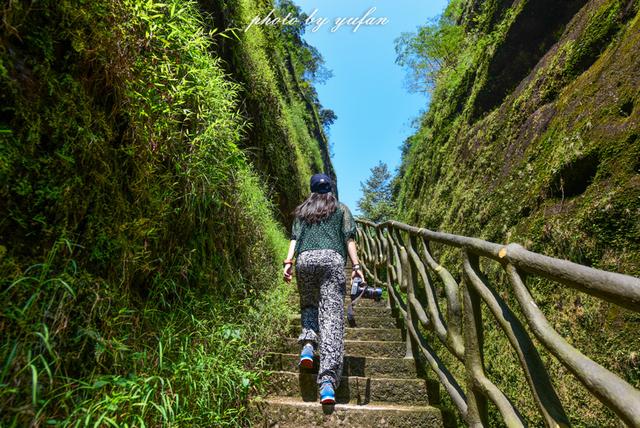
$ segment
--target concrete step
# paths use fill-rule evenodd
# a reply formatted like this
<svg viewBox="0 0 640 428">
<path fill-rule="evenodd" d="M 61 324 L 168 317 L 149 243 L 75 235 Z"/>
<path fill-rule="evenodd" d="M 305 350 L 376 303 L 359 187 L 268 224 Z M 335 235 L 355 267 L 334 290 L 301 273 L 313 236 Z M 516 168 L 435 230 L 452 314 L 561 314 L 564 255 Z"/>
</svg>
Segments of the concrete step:
<svg viewBox="0 0 640 428">
<path fill-rule="evenodd" d="M 343 375 L 348 376 L 372 377 L 385 378 L 414 378 L 417 376 L 414 359 L 396 358 L 344 356 Z M 303 372 L 313 373 L 317 373 L 318 369 L 319 360 L 317 356 L 314 358 L 314 369 L 303 369 L 298 366 L 299 358 L 299 354 L 292 354 L 272 353 L 268 355 L 268 366 L 271 370 L 295 372 L 299 370 Z"/>
<path fill-rule="evenodd" d="M 354 316 L 355 320 L 355 325 L 352 327 L 365 328 L 382 328 L 395 329 L 401 327 L 397 320 L 390 315 L 386 316 L 366 316 L 359 314 L 357 311 Z M 347 323 L 346 325 L 351 325 Z"/>
<path fill-rule="evenodd" d="M 362 316 L 357 313 L 355 315 L 356 325 L 357 327 L 368 328 L 398 328 L 397 321 L 393 317 L 389 316 L 377 317 L 379 316 Z M 296 326 L 301 326 L 301 319 L 300 315 L 296 315 L 290 319 L 291 325 Z M 347 323 L 345 317 L 345 325 L 349 325 Z"/>
<path fill-rule="evenodd" d="M 385 300 L 376 301 L 372 299 L 365 299 L 363 298 L 358 301 L 355 308 L 369 308 L 367 307 L 384 309 L 387 308 L 387 301 Z M 298 307 L 299 303 L 299 295 L 296 293 L 289 298 L 288 302 L 295 307 Z M 344 304 L 345 310 L 350 301 L 349 291 L 345 295 Z"/>
<path fill-rule="evenodd" d="M 359 301 L 353 311 L 356 318 L 361 317 L 394 317 L 391 313 L 391 309 L 383 306 L 361 306 Z M 345 303 L 344 310 L 344 314 L 346 318 L 347 315 L 347 307 Z M 300 318 L 298 310 L 297 312 L 298 315 L 294 316 L 298 319 Z M 297 302 L 296 305 L 297 308 Z"/>
<path fill-rule="evenodd" d="M 375 306 L 360 306 L 361 300 L 356 305 L 354 309 L 354 314 L 356 318 L 363 317 L 392 317 L 391 309 L 390 308 Z M 345 304 L 345 316 L 347 312 L 347 307 Z"/>
<path fill-rule="evenodd" d="M 351 328 L 347 327 L 345 330 L 345 339 L 350 340 L 365 340 L 388 341 L 402 341 L 403 339 L 401 330 L 397 329 L 365 328 Z M 289 333 L 291 337 L 299 337 L 301 330 L 301 326 L 292 326 Z"/>
<path fill-rule="evenodd" d="M 426 381 L 422 379 L 410 379 L 378 378 L 349 376 L 342 378 L 340 384 L 336 391 L 336 401 L 341 404 L 350 402 L 362 405 L 372 402 L 384 402 L 408 404 L 430 404 L 430 398 Z M 315 374 L 279 371 L 271 373 L 270 380 L 270 393 L 279 396 L 302 397 L 303 401 L 317 402 L 319 400 L 318 387 Z M 431 401 L 437 401 L 437 394 Z"/>
<path fill-rule="evenodd" d="M 441 412 L 438 408 L 429 406 L 414 406 L 371 403 L 366 406 L 360 406 L 356 404 L 338 404 L 334 406 L 323 406 L 318 403 L 302 402 L 298 399 L 287 397 L 271 397 L 258 401 L 252 402 L 251 409 L 256 426 L 267 428 L 283 428 L 347 426 L 353 428 L 368 428 L 372 427 L 385 428 L 423 427 L 428 428 L 443 428 L 443 420 Z"/>
<path fill-rule="evenodd" d="M 373 357 L 380 357 L 403 358 L 406 354 L 406 346 L 405 342 L 399 341 L 371 341 L 345 340 L 345 351 L 346 355 L 354 356 Z M 297 354 L 302 349 L 295 338 L 287 338 L 281 352 L 291 354 Z"/>
<path fill-rule="evenodd" d="M 386 308 L 387 306 L 387 301 L 385 300 L 376 301 L 372 299 L 361 299 L 357 302 L 356 307 L 359 308 L 369 307 L 382 308 Z M 345 307 L 347 306 L 350 301 L 350 298 L 348 294 L 347 294 L 345 298 Z"/>
<path fill-rule="evenodd" d="M 374 341 L 402 341 L 403 339 L 401 330 L 397 329 L 379 328 L 345 328 L 345 337 L 347 340 Z"/>
</svg>

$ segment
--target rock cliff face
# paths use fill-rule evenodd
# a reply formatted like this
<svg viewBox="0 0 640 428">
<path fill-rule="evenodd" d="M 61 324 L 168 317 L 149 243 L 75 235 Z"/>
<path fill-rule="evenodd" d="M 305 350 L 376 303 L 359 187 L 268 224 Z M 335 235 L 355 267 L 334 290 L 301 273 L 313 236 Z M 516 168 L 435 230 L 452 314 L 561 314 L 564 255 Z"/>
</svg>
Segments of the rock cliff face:
<svg viewBox="0 0 640 428">
<path fill-rule="evenodd" d="M 468 2 L 461 20 L 476 47 L 466 51 L 468 67 L 458 67 L 456 78 L 436 88 L 433 100 L 419 130 L 409 141 L 410 149 L 403 163 L 403 181 L 400 192 L 400 206 L 406 221 L 435 229 L 482 237 L 497 242 L 521 242 L 531 249 L 571 259 L 581 263 L 636 275 L 640 273 L 640 114 L 638 107 L 640 80 L 640 24 L 637 16 L 638 2 L 611 0 L 575 1 L 506 1 Z"/>
<path fill-rule="evenodd" d="M 520 242 L 528 249 L 595 267 L 640 276 L 640 54 L 640 21 L 637 1 L 618 0 L 528 1 L 489 0 L 464 2 L 458 23 L 465 28 L 466 44 L 460 50 L 457 65 L 439 77 L 429 107 L 415 135 L 408 140 L 400 173 L 398 199 L 402 220 L 422 227 L 483 238 L 498 243 Z M 640 387 L 638 316 L 556 285 L 533 281 L 529 285 L 537 302 L 558 332 L 587 355 Z M 487 371 L 534 425 L 541 423 L 531 402 L 526 397 L 528 389 L 509 347 L 488 316 L 485 347 Z M 543 353 L 563 403 L 575 426 L 616 426 L 615 416 L 592 398 L 552 357 Z M 500 281 L 500 272 L 487 272 L 496 290 L 513 306 L 512 290 Z M 455 271 L 459 262 L 458 254 L 441 253 L 441 261 Z"/>
</svg>

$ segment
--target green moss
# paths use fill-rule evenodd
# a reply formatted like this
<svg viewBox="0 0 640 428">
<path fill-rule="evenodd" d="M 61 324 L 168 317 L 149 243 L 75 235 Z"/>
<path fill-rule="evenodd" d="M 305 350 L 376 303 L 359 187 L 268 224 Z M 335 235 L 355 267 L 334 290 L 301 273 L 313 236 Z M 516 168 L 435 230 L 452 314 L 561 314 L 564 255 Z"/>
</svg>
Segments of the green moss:
<svg viewBox="0 0 640 428">
<path fill-rule="evenodd" d="M 35 9 L 16 2 L 4 8 L 0 62 L 0 224 L 1 337 L 0 426 L 57 425 L 239 426 L 246 423 L 245 405 L 250 395 L 261 392 L 260 357 L 286 327 L 290 288 L 279 283 L 279 261 L 287 246 L 280 219 L 289 215 L 289 206 L 303 196 L 311 170 L 332 168 L 323 152 L 327 141 L 319 137 L 300 93 L 279 57 L 268 57 L 269 48 L 284 46 L 274 32 L 271 40 L 256 34 L 234 46 L 237 63 L 225 62 L 221 56 L 223 40 L 235 40 L 209 31 L 211 23 L 195 1 L 46 1 Z M 236 7 L 253 14 L 258 3 L 246 0 L 224 3 Z M 243 109 L 253 98 L 262 100 L 255 117 Z"/>
<path fill-rule="evenodd" d="M 497 108 L 477 119 L 472 111 L 475 99 L 488 83 L 489 64 L 521 9 L 508 9 L 499 23 L 486 27 L 488 15 L 479 16 L 477 30 L 468 32 L 468 42 L 460 58 L 458 75 L 445 70 L 440 78 L 431 103 L 403 161 L 399 198 L 401 220 L 421 227 L 483 238 L 497 243 L 517 242 L 534 251 L 604 269 L 635 275 L 639 275 L 640 255 L 637 214 L 640 210 L 640 189 L 638 179 L 639 136 L 637 58 L 633 51 L 640 49 L 637 9 L 625 9 L 621 2 L 615 0 L 586 4 L 535 68 Z M 632 331 L 638 317 L 585 295 L 549 283 L 532 281 L 529 285 L 537 303 L 557 330 L 581 351 L 637 386 L 640 373 L 634 354 L 640 337 Z M 517 405 L 532 426 L 541 422 L 521 376 L 513 373 L 518 363 L 488 314 L 485 350 L 490 377 Z M 543 356 L 572 422 L 577 426 L 613 426 L 615 416 L 585 390 L 555 359 L 543 352 Z M 513 310 L 518 306 L 497 265 L 482 267 Z M 460 253 L 438 248 L 440 262 L 459 275 Z M 466 70 L 474 70 L 470 85 L 465 75 Z M 477 41 L 483 41 L 482 49 L 475 51 Z"/>
<path fill-rule="evenodd" d="M 282 214 L 280 218 L 287 226 L 291 223 L 289 214 L 308 193 L 308 178 L 314 173 L 321 171 L 334 175 L 333 168 L 329 160 L 327 139 L 317 117 L 317 106 L 310 103 L 308 93 L 311 82 L 301 81 L 302 65 L 297 64 L 291 43 L 284 39 L 277 29 L 261 26 L 254 26 L 248 31 L 240 31 L 236 40 L 230 40 L 221 49 L 229 57 L 231 74 L 245 87 L 242 95 L 245 115 L 251 120 L 251 125 L 240 144 L 245 149 L 253 163 L 259 166 L 258 171 L 274 190 L 273 198 Z M 254 16 L 265 16 L 271 9 L 271 5 L 249 0 L 241 0 L 229 6 L 217 1 L 217 9 L 229 11 L 226 17 L 210 25 L 228 27 L 245 28 Z"/>
<path fill-rule="evenodd" d="M 570 79 L 578 75 L 596 59 L 607 45 L 620 28 L 620 20 L 621 10 L 624 6 L 622 1 L 610 1 L 603 2 L 599 9 L 595 10 L 589 18 L 585 28 L 576 43 L 572 44 L 565 66 L 567 77 Z"/>
</svg>

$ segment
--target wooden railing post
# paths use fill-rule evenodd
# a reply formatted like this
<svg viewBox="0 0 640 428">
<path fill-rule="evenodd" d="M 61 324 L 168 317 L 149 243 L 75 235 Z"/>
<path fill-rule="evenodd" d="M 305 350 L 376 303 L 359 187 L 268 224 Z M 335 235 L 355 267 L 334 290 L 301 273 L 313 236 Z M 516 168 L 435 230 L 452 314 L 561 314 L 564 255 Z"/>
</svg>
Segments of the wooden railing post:
<svg viewBox="0 0 640 428">
<path fill-rule="evenodd" d="M 379 238 L 379 229 L 375 228 L 373 231 L 373 239 L 375 251 L 374 258 L 374 272 L 373 270 L 374 278 L 374 284 L 378 284 L 380 280 L 379 271 L 380 266 L 382 262 L 382 256 L 381 252 L 382 250 L 382 246 L 381 242 Z"/>
<path fill-rule="evenodd" d="M 395 241 L 399 248 L 398 252 L 400 261 L 402 275 L 400 281 L 400 289 L 407 293 L 407 313 L 405 321 L 405 331 L 406 353 L 405 358 L 414 358 L 413 346 L 414 346 L 412 338 L 409 332 L 409 326 L 414 324 L 415 313 L 410 303 L 410 299 L 413 295 L 413 281 L 411 269 L 409 262 L 407 250 L 405 247 L 402 237 L 399 231 L 395 230 Z"/>
<path fill-rule="evenodd" d="M 386 284 L 388 296 L 387 303 L 387 308 L 391 309 L 392 313 L 397 316 L 397 310 L 396 308 L 397 304 L 394 299 L 391 290 L 392 285 L 393 287 L 393 270 L 394 268 L 392 264 L 393 258 L 392 246 L 392 242 L 390 239 L 390 230 L 387 228 L 385 237 L 385 229 L 381 230 L 382 236 L 386 241 Z"/>
<path fill-rule="evenodd" d="M 571 425 L 537 348 L 543 346 L 581 382 L 592 395 L 616 413 L 621 423 L 640 428 L 640 391 L 618 375 L 585 356 L 554 330 L 528 291 L 523 278 L 528 274 L 548 279 L 640 313 L 640 278 L 600 270 L 530 252 L 515 243 L 506 246 L 472 238 L 427 230 L 392 221 L 378 225 L 358 219 L 359 228 L 358 235 L 363 252 L 363 267 L 376 286 L 386 286 L 393 314 L 404 322 L 404 338 L 406 342 L 406 357 L 424 361 L 436 374 L 465 422 L 472 427 L 485 427 L 488 423 L 488 400 L 495 405 L 508 428 L 523 428 L 528 422 L 509 398 L 485 373 L 483 346 L 484 338 L 482 312 L 484 303 L 513 348 L 535 403 L 546 426 L 557 428 Z M 480 269 L 480 257 L 487 261 L 502 264 L 519 310 L 514 312 Z M 434 258 L 429 249 L 429 242 L 436 242 L 462 251 L 462 281 L 456 278 Z M 466 392 L 423 334 L 421 327 L 429 331 L 456 359 L 464 364 Z M 446 320 L 438 301 L 442 297 L 446 298 L 447 308 Z M 538 340 L 535 344 L 529 335 L 528 328 Z M 386 283 L 382 282 L 382 266 Z M 443 292 L 438 292 L 438 280 Z"/>
<path fill-rule="evenodd" d="M 481 392 L 478 380 L 484 373 L 483 338 L 481 303 L 480 297 L 470 283 L 468 278 L 465 274 L 463 291 L 464 311 L 465 351 L 465 361 L 468 409 L 466 422 L 471 427 L 483 427 L 487 425 L 487 399 Z M 478 256 L 470 254 L 465 254 L 474 268 L 478 266 Z"/>
<path fill-rule="evenodd" d="M 407 310 L 411 313 L 412 327 L 416 332 L 420 331 L 419 326 L 423 319 L 428 318 L 424 321 L 429 321 L 429 325 L 433 326 L 434 322 L 429 320 L 427 314 L 422 310 L 422 314 L 418 314 L 418 309 L 422 309 L 420 305 L 413 304 L 416 302 L 426 302 L 428 299 L 425 289 L 431 285 L 427 283 L 422 288 L 418 283 L 420 276 L 418 261 L 409 256 L 410 272 L 409 285 L 407 306 Z M 419 374 L 427 377 L 425 357 L 417 350 L 421 348 L 419 342 L 412 334 L 408 334 L 411 341 L 413 356 L 416 362 L 416 366 Z M 415 254 L 416 241 L 415 237 L 410 235 L 406 241 L 406 245 L 410 256 Z M 424 264 L 420 268 L 424 269 Z"/>
</svg>

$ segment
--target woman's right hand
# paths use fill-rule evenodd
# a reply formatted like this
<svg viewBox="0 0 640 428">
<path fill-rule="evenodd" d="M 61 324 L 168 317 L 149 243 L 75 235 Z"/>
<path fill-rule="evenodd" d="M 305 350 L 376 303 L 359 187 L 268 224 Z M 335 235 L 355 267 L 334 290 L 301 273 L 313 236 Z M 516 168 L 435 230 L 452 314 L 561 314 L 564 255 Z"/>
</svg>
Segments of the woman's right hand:
<svg viewBox="0 0 640 428">
<path fill-rule="evenodd" d="M 290 283 L 292 279 L 292 264 L 286 264 L 283 269 L 283 278 L 285 282 Z"/>
</svg>

